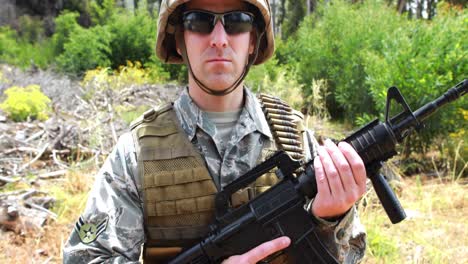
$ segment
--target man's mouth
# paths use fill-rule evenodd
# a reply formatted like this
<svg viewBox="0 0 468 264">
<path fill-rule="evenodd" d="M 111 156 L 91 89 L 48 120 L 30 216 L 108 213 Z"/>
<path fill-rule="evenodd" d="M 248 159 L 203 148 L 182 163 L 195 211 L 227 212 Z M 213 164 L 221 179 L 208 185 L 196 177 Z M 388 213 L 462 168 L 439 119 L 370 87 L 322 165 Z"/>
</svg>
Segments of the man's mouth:
<svg viewBox="0 0 468 264">
<path fill-rule="evenodd" d="M 224 58 L 213 58 L 215 59 L 210 59 L 206 61 L 208 62 L 231 62 L 231 60 Z"/>
</svg>

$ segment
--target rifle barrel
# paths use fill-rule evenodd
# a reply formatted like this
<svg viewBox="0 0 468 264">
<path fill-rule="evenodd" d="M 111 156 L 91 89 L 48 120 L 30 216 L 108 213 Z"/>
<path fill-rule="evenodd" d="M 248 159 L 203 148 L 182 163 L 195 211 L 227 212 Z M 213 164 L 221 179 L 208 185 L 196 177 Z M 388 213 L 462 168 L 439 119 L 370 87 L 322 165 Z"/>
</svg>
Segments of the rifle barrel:
<svg viewBox="0 0 468 264">
<path fill-rule="evenodd" d="M 441 96 L 433 101 L 428 103 L 415 111 L 414 115 L 419 122 L 423 121 L 429 117 L 441 107 L 444 105 L 456 100 L 464 95 L 468 92 L 468 79 L 466 79 L 455 86 L 451 88 Z M 396 124 L 393 128 L 394 131 L 403 131 L 413 126 L 415 120 L 410 116 L 408 116 L 398 124 Z"/>
</svg>

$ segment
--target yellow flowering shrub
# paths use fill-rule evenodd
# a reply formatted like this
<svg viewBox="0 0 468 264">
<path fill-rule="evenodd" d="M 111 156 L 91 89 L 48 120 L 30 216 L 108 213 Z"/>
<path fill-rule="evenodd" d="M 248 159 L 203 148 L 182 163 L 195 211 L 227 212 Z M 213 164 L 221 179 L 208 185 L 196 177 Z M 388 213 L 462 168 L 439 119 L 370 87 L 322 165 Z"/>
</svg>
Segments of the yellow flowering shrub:
<svg viewBox="0 0 468 264">
<path fill-rule="evenodd" d="M 162 83 L 166 81 L 166 76 L 161 74 L 160 78 L 155 78 L 154 74 L 151 73 L 152 69 L 144 68 L 140 62 L 135 62 L 127 61 L 126 66 L 120 66 L 118 70 L 113 71 L 109 68 L 97 68 L 93 70 L 87 70 L 81 83 L 83 87 L 100 90 L 105 90 L 109 89 L 116 90 L 120 90 L 131 85 L 137 85 L 153 83 Z"/>
<path fill-rule="evenodd" d="M 98 68 L 91 70 L 86 71 L 86 72 L 80 84 L 84 87 L 88 87 L 94 89 L 100 90 L 104 90 L 109 87 L 109 85 L 112 81 L 112 76 L 109 74 L 110 70 L 109 68 L 102 68 L 98 67 Z"/>
<path fill-rule="evenodd" d="M 46 120 L 50 111 L 50 104 L 51 100 L 47 96 L 41 92 L 39 85 L 30 85 L 25 87 L 13 86 L 5 90 L 6 99 L 0 104 L 0 108 L 9 115 L 12 120 L 18 122 L 27 120 L 28 118 L 42 120 Z"/>
<path fill-rule="evenodd" d="M 127 65 L 125 66 L 120 66 L 118 71 L 115 72 L 116 79 L 123 85 L 134 84 L 139 84 L 150 83 L 151 81 L 149 78 L 149 71 L 142 67 L 141 63 L 139 62 L 132 63 L 131 61 L 127 61 Z"/>
</svg>

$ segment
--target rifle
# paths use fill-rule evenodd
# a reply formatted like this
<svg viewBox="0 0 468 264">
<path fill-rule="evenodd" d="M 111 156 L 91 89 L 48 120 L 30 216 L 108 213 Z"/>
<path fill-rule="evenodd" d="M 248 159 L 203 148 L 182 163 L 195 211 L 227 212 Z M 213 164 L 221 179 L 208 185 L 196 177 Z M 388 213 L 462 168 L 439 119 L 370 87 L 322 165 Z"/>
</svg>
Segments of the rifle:
<svg viewBox="0 0 468 264">
<path fill-rule="evenodd" d="M 268 258 L 272 259 L 281 254 L 286 254 L 288 261 L 295 263 L 339 263 L 322 243 L 315 231 L 317 225 L 311 215 L 304 208 L 307 199 L 315 197 L 317 190 L 313 164 L 313 160 L 306 163 L 291 159 L 284 151 L 278 151 L 269 158 L 225 187 L 222 191 L 218 192 L 215 198 L 215 223 L 211 225 L 211 232 L 199 243 L 184 251 L 173 259 L 170 264 L 188 263 L 197 264 L 219 263 L 227 257 L 244 253 L 264 242 L 286 235 L 291 239 L 291 245 L 283 251 Z M 438 98 L 413 112 L 408 105 L 398 89 L 394 87 L 388 88 L 385 117 L 385 122 L 381 122 L 377 119 L 362 127 L 344 140 L 352 145 L 363 160 L 369 177 L 381 203 L 393 224 L 399 223 L 406 218 L 405 212 L 395 194 L 379 170 L 383 162 L 396 155 L 396 144 L 401 142 L 413 130 L 419 130 L 423 128 L 422 122 L 442 106 L 457 99 L 468 92 L 468 80 L 465 79 Z M 254 182 L 257 178 L 276 167 L 276 176 L 281 180 L 277 184 L 237 209 L 230 208 L 229 203 L 232 194 Z M 404 110 L 393 117 L 389 117 L 390 107 L 393 100 L 402 106 Z"/>
</svg>

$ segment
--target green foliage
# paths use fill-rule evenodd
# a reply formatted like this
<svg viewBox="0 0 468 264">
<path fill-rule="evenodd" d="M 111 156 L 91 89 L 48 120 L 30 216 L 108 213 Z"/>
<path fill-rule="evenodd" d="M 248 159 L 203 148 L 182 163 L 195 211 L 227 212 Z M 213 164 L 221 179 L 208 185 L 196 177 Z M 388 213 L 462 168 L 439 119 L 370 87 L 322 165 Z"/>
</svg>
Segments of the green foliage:
<svg viewBox="0 0 468 264">
<path fill-rule="evenodd" d="M 368 239 L 367 237 L 369 253 L 374 257 L 384 260 L 384 263 L 394 263 L 398 256 L 398 251 L 397 244 L 394 238 L 383 235 L 379 232 L 379 230 L 383 224 L 383 221 L 388 221 L 388 219 L 383 219 L 381 225 L 374 225 L 367 228 L 367 233 Z"/>
<path fill-rule="evenodd" d="M 144 64 L 150 61 L 150 57 L 154 54 L 154 49 L 156 41 L 156 19 L 152 18 L 145 8 L 140 8 L 136 10 L 135 14 L 122 11 L 114 16 L 112 23 L 109 23 L 109 30 L 112 35 L 112 41 L 110 42 L 112 66 L 113 68 L 117 68 L 121 65 L 125 65 L 127 61 L 138 61 Z"/>
<path fill-rule="evenodd" d="M 447 136 L 436 139 L 442 143 L 438 144 L 440 155 L 437 159 L 432 159 L 433 166 L 439 176 L 442 173 L 447 173 L 452 180 L 457 181 L 461 178 L 468 176 L 468 143 L 468 134 L 465 126 L 460 128 L 456 131 L 448 134 L 448 138 Z M 462 123 L 468 123 L 468 109 L 459 108 L 459 112 L 463 115 L 463 119 Z"/>
<path fill-rule="evenodd" d="M 5 92 L 6 98 L 3 103 L 0 104 L 0 108 L 8 114 L 12 120 L 18 122 L 27 120 L 29 118 L 42 120 L 46 120 L 48 117 L 48 113 L 50 110 L 50 99 L 40 91 L 40 87 L 37 85 L 30 85 L 26 87 L 21 87 L 15 86 L 8 88 Z"/>
<path fill-rule="evenodd" d="M 52 41 L 54 49 L 54 53 L 57 55 L 61 54 L 64 50 L 64 45 L 68 42 L 71 35 L 80 27 L 77 21 L 79 14 L 76 12 L 71 12 L 65 11 L 58 16 L 55 20 L 55 32 L 52 37 Z"/>
<path fill-rule="evenodd" d="M 246 78 L 246 84 L 250 87 L 255 91 L 261 91 L 269 88 L 264 86 L 264 79 L 267 77 L 272 80 L 276 79 L 279 73 L 286 71 L 288 72 L 287 65 L 280 65 L 276 57 L 272 57 L 271 59 L 264 63 L 259 65 L 255 65 L 251 67 L 249 72 Z"/>
<path fill-rule="evenodd" d="M 106 24 L 116 11 L 115 2 L 114 0 L 95 0 L 90 2 L 90 7 L 91 19 L 94 25 L 102 25 Z"/>
<path fill-rule="evenodd" d="M 43 22 L 37 17 L 33 17 L 28 15 L 24 15 L 18 18 L 19 25 L 19 34 L 22 39 L 27 42 L 32 43 L 41 40 L 44 36 L 44 31 Z"/>
<path fill-rule="evenodd" d="M 144 65 L 147 70 L 148 68 L 148 76 L 151 81 L 149 82 L 154 83 L 162 83 L 162 81 L 178 80 L 178 78 L 173 78 L 167 70 L 166 71 L 165 65 L 169 65 L 163 63 L 157 58 L 155 54 L 152 54 L 148 63 L 144 64 Z M 186 72 L 185 70 L 184 76 L 186 76 Z"/>
<path fill-rule="evenodd" d="M 307 113 L 321 120 L 327 120 L 331 117 L 326 106 L 326 97 L 329 96 L 327 81 L 323 80 L 313 80 L 311 86 L 311 94 L 306 98 L 305 103 L 307 109 Z"/>
<path fill-rule="evenodd" d="M 57 55 L 57 65 L 65 72 L 76 74 L 81 74 L 87 70 L 95 69 L 96 67 L 117 69 L 121 66 L 126 65 L 127 61 L 138 62 L 151 70 L 151 78 L 156 82 L 168 79 L 168 71 L 173 79 L 183 79 L 179 76 L 180 72 L 175 66 L 173 72 L 167 69 L 171 66 L 165 66 L 154 56 L 156 21 L 148 11 L 145 1 L 141 1 L 138 8 L 133 12 L 116 8 L 112 1 L 91 1 L 91 10 L 94 10 L 94 16 L 99 18 L 99 25 L 88 29 L 81 28 L 76 21 L 78 13 L 64 13 L 56 19 L 57 30 L 53 37 L 54 49 Z"/>
<path fill-rule="evenodd" d="M 314 16 L 306 18 L 295 37 L 288 40 L 284 49 L 280 50 L 278 56 L 282 62 L 286 63 L 297 69 L 300 83 L 304 85 L 305 98 L 313 92 L 308 88 L 313 79 L 326 79 L 332 95 L 326 101 L 332 117 L 337 118 L 343 117 L 350 122 L 362 124 L 375 117 L 383 117 L 387 87 L 398 86 L 414 110 L 440 95 L 452 85 L 464 78 L 468 68 L 468 44 L 464 40 L 468 30 L 467 10 L 441 13 L 433 21 L 409 20 L 399 15 L 380 1 L 367 1 L 361 4 L 353 4 L 343 1 L 334 1 L 327 5 L 322 5 Z M 428 120 L 428 128 L 419 139 L 411 142 L 425 148 L 435 135 L 455 131 L 463 125 L 462 116 L 454 110 L 467 102 L 465 98 L 447 107 Z"/>
<path fill-rule="evenodd" d="M 297 82 L 297 78 L 294 71 L 288 70 L 286 66 L 278 66 L 276 58 L 273 58 L 264 64 L 252 67 L 245 82 L 255 92 L 265 93 L 279 97 L 287 102 L 297 109 L 304 104 L 302 95 L 302 86 Z"/>
<path fill-rule="evenodd" d="M 186 67 L 163 64 L 154 55 L 156 24 L 156 19 L 149 13 L 146 1 L 139 1 L 137 9 L 132 12 L 116 6 L 113 0 L 104 0 L 100 1 L 86 1 L 82 4 L 71 2 L 73 9 L 87 10 L 89 9 L 97 26 L 86 29 L 80 26 L 77 21 L 80 15 L 76 12 L 64 11 L 55 19 L 55 33 L 51 38 L 38 41 L 40 33 L 40 23 L 34 23 L 34 19 L 28 16 L 24 16 L 21 21 L 24 29 L 20 35 L 8 27 L 0 27 L 0 61 L 26 68 L 33 64 L 42 68 L 49 66 L 53 61 L 61 71 L 71 74 L 78 75 L 97 67 L 118 69 L 121 65 L 126 65 L 127 61 L 138 62 L 151 69 L 151 75 L 155 82 L 168 79 L 168 74 L 173 79 L 182 82 L 187 82 Z"/>
<path fill-rule="evenodd" d="M 286 3 L 286 14 L 285 19 L 282 25 L 282 39 L 286 39 L 293 35 L 298 29 L 300 24 L 304 19 L 306 15 L 307 9 L 306 0 L 288 0 Z"/>
<path fill-rule="evenodd" d="M 80 74 L 89 69 L 95 68 L 99 66 L 104 67 L 108 67 L 112 64 L 109 58 L 111 53 L 110 44 L 112 37 L 106 26 L 97 26 L 89 29 L 77 28 L 72 36 L 70 36 L 69 41 L 64 44 L 64 52 L 57 58 L 57 62 L 62 71 L 70 73 Z"/>
<path fill-rule="evenodd" d="M 83 100 L 90 100 L 94 95 L 96 91 L 105 91 L 110 96 L 113 91 L 120 91 L 133 85 L 156 84 L 166 83 L 168 80 L 168 73 L 164 72 L 159 72 L 160 74 L 156 72 L 159 68 L 154 69 L 150 68 L 143 68 L 140 62 L 133 63 L 127 60 L 127 66 L 120 66 L 118 70 L 113 71 L 109 68 L 98 68 L 86 71 L 80 85 L 84 88 L 85 92 L 83 96 Z M 119 116 L 134 116 L 135 114 L 131 113 L 127 113 L 121 108 L 117 112 Z M 126 109 L 129 111 L 137 110 L 139 109 Z"/>
<path fill-rule="evenodd" d="M 397 86 L 401 91 L 410 105 L 414 108 L 418 108 L 441 95 L 449 88 L 465 78 L 468 71 L 468 44 L 464 40 L 468 34 L 468 11 L 457 13 L 440 14 L 432 21 L 414 21 L 406 26 L 405 30 L 391 31 L 385 41 L 385 51 L 381 52 L 370 50 L 365 59 L 367 78 L 367 83 L 370 89 L 370 93 L 379 109 L 384 109 L 386 93 L 386 86 L 390 85 Z M 435 115 L 426 121 L 426 128 L 421 135 L 423 142 L 430 143 L 430 139 L 436 134 L 445 134 L 458 131 L 467 125 L 461 112 L 456 109 L 467 105 L 468 101 L 465 96 L 456 102 L 446 106 Z"/>
<path fill-rule="evenodd" d="M 5 62 L 23 68 L 27 68 L 33 65 L 43 68 L 47 67 L 53 59 L 53 49 L 50 40 L 43 40 L 39 42 L 30 43 L 30 42 L 22 39 L 17 33 L 17 32 L 6 26 L 7 27 L 0 27 L 0 62 Z"/>
<path fill-rule="evenodd" d="M 286 48 L 281 56 L 290 58 L 297 68 L 301 83 L 309 85 L 313 79 L 323 79 L 328 81 L 332 97 L 327 98 L 329 109 L 333 117 L 344 117 L 352 121 L 357 114 L 365 112 L 376 113 L 372 99 L 366 88 L 366 76 L 363 52 L 367 50 L 380 50 L 383 44 L 382 38 L 397 25 L 399 20 L 403 20 L 386 7 L 372 2 L 363 7 L 357 4 L 352 5 L 342 1 L 335 1 L 331 4 L 326 6 L 322 5 L 315 15 L 307 18 L 301 26 L 297 34 L 297 38 L 290 39 Z M 307 96 L 311 91 L 306 91 Z"/>
<path fill-rule="evenodd" d="M 2 61 L 9 62 L 13 61 L 15 58 L 15 56 L 20 50 L 18 46 L 16 41 L 17 35 L 16 31 L 12 30 L 10 27 L 4 26 L 6 27 L 0 27 L 0 58 Z"/>
<path fill-rule="evenodd" d="M 161 66 L 163 70 L 162 71 L 169 73 L 170 79 L 175 81 L 180 84 L 186 84 L 188 81 L 188 69 L 185 64 L 172 64 L 162 63 L 155 55 L 154 57 L 153 55 L 151 64 L 154 65 L 161 65 Z"/>
</svg>

